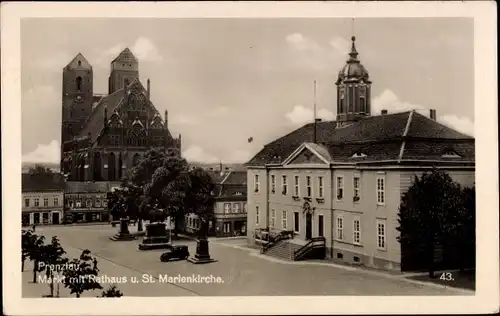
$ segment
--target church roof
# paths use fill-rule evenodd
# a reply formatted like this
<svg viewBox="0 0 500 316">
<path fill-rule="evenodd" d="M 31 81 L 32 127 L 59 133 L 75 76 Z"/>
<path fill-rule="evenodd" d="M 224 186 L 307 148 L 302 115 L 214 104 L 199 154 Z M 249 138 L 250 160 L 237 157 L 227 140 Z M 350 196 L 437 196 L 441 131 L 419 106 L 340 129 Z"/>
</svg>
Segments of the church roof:
<svg viewBox="0 0 500 316">
<path fill-rule="evenodd" d="M 65 69 L 75 69 L 75 68 L 79 69 L 83 69 L 92 70 L 92 67 L 88 61 L 83 55 L 82 53 L 78 53 L 64 68 Z"/>
<path fill-rule="evenodd" d="M 363 161 L 374 161 L 404 159 L 430 159 L 434 157 L 441 157 L 444 150 L 453 150 L 461 156 L 463 160 L 474 161 L 474 138 L 458 132 L 414 111 L 398 113 L 367 117 L 343 127 L 337 127 L 337 121 L 318 122 L 316 126 L 317 144 L 321 148 L 316 151 L 325 157 L 331 157 L 332 161 L 356 162 Z M 246 166 L 263 166 L 267 164 L 281 164 L 303 143 L 312 142 L 314 131 L 314 123 L 310 123 L 268 144 L 248 162 Z M 401 146 L 404 140 L 406 146 Z"/>
<path fill-rule="evenodd" d="M 130 50 L 129 48 L 126 48 L 110 63 L 119 62 L 129 63 L 134 62 L 134 63 L 138 62 L 137 58 L 134 55 Z"/>
<path fill-rule="evenodd" d="M 107 108 L 108 115 L 111 115 L 118 106 L 122 102 L 124 93 L 122 88 L 107 96 L 102 97 L 99 102 L 95 107 L 91 115 L 84 124 L 82 129 L 79 134 L 79 136 L 87 136 L 90 132 L 91 136 L 91 141 L 94 142 L 97 138 L 104 126 L 104 119 L 105 109 Z"/>
</svg>

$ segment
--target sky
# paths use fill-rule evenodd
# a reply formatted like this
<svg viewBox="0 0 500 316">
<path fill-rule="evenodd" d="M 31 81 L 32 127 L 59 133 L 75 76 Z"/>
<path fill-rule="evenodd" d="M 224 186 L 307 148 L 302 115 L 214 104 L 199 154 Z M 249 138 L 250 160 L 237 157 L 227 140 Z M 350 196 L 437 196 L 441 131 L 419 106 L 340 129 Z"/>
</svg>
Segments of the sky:
<svg viewBox="0 0 500 316">
<path fill-rule="evenodd" d="M 436 109 L 438 121 L 466 134 L 474 135 L 474 35 L 473 20 L 465 18 L 389 18 L 353 19 L 333 18 L 215 19 L 73 18 L 39 18 L 21 20 L 22 152 L 24 162 L 58 162 L 60 144 L 62 70 L 80 51 L 93 66 L 94 93 L 107 93 L 109 64 L 125 47 L 129 47 L 139 60 L 140 78 L 144 86 L 147 79 L 151 79 L 151 99 L 161 116 L 168 109 L 168 126 L 173 135 L 182 134 L 183 156 L 192 161 L 211 163 L 218 162 L 246 162 L 266 144 L 313 120 L 314 89 L 313 81 L 317 82 L 317 115 L 324 120 L 333 120 L 336 113 L 336 80 L 339 70 L 344 66 L 351 43 L 350 38 L 355 35 L 359 58 L 369 73 L 372 81 L 372 116 L 385 109 L 391 113 L 415 109 L 426 115 L 429 109 Z"/>
</svg>

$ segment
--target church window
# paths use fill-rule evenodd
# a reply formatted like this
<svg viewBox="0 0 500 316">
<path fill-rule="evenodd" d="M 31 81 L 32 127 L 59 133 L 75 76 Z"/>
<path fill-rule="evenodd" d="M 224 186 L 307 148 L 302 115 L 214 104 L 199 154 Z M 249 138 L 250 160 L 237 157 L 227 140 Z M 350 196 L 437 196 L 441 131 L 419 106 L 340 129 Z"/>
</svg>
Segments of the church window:
<svg viewBox="0 0 500 316">
<path fill-rule="evenodd" d="M 78 64 L 79 68 L 81 65 L 81 61 L 79 59 Z"/>
<path fill-rule="evenodd" d="M 80 76 L 76 78 L 76 85 L 77 91 L 80 91 L 81 89 L 82 83 L 82 79 Z"/>
</svg>

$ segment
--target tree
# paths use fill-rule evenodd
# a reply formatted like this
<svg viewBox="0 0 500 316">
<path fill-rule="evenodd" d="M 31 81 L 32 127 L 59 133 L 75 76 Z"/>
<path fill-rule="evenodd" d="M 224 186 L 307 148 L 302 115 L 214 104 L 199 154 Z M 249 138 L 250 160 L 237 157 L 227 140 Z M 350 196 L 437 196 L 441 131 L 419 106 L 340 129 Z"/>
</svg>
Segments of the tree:
<svg viewBox="0 0 500 316">
<path fill-rule="evenodd" d="M 28 256 L 31 261 L 33 261 L 33 283 L 37 283 L 36 276 L 37 276 L 37 272 L 41 271 L 41 264 L 39 263 L 45 262 L 45 237 L 34 234 L 32 234 L 32 241 L 31 246 L 28 251 Z"/>
<path fill-rule="evenodd" d="M 101 297 L 119 297 L 123 296 L 123 294 L 120 290 L 119 291 L 115 285 L 110 285 L 106 290 L 102 292 Z"/>
<path fill-rule="evenodd" d="M 22 259 L 22 264 L 21 269 L 22 267 L 22 272 L 24 272 L 25 260 L 29 258 L 30 252 L 31 250 L 34 246 L 35 239 L 33 230 L 29 229 L 25 230 L 22 230 L 22 256 L 21 261 Z"/>
<path fill-rule="evenodd" d="M 54 287 L 53 283 L 54 277 L 54 270 L 50 267 L 60 267 L 67 263 L 68 259 L 64 257 L 66 253 L 62 247 L 57 236 L 53 236 L 50 244 L 44 246 L 43 253 L 44 251 L 44 262 L 46 266 L 46 272 L 47 278 L 51 280 L 49 283 L 50 291 L 50 296 L 53 297 L 54 295 Z"/>
<path fill-rule="evenodd" d="M 131 168 L 126 176 L 121 181 L 120 189 L 115 193 L 120 196 L 121 196 L 127 215 L 131 218 L 137 219 L 138 225 L 138 231 L 142 231 L 142 220 L 148 217 L 149 210 L 146 206 L 152 202 L 144 193 L 144 186 L 151 181 L 152 176 L 158 168 L 164 165 L 165 161 L 169 156 L 165 153 L 157 149 L 149 149 L 140 159 L 137 165 Z"/>
<path fill-rule="evenodd" d="M 189 180 L 189 166 L 185 159 L 175 156 L 167 156 L 163 162 L 162 166 L 156 169 L 151 178 L 150 182 L 144 186 L 144 193 L 149 199 L 150 203 L 156 211 L 162 210 L 164 217 L 168 216 L 174 219 L 174 237 L 177 238 L 178 232 L 185 213 L 187 192 Z"/>
<path fill-rule="evenodd" d="M 33 176 L 43 176 L 47 175 L 52 176 L 55 174 L 51 169 L 39 164 L 36 164 L 34 167 L 30 168 L 28 173 Z"/>
<path fill-rule="evenodd" d="M 215 202 L 215 198 L 213 193 L 215 189 L 215 184 L 212 177 L 207 172 L 200 168 L 190 169 L 188 173 L 188 181 L 186 203 L 186 212 L 195 214 L 201 220 L 202 226 L 199 232 L 201 237 L 206 237 L 208 234 L 208 226 L 209 222 L 212 218 Z"/>
<path fill-rule="evenodd" d="M 98 275 L 97 262 L 96 258 L 92 257 L 90 250 L 87 249 L 82 251 L 80 258 L 73 259 L 69 264 L 70 266 L 75 268 L 63 270 L 65 288 L 66 287 L 70 289 L 70 294 L 75 294 L 78 299 L 83 292 L 98 289 L 102 289 L 102 287 L 99 283 L 96 278 Z"/>
<path fill-rule="evenodd" d="M 438 242 L 442 244 L 451 240 L 456 239 L 456 232 L 462 220 L 460 219 L 463 206 L 463 197 L 462 190 L 459 184 L 455 183 L 447 173 L 436 169 L 429 172 L 424 173 L 420 178 L 416 177 L 414 183 L 403 196 L 398 215 L 399 227 L 396 228 L 400 233 L 398 240 L 401 244 L 403 257 L 408 252 L 422 250 L 430 277 L 434 277 L 435 263 L 435 247 Z"/>
</svg>

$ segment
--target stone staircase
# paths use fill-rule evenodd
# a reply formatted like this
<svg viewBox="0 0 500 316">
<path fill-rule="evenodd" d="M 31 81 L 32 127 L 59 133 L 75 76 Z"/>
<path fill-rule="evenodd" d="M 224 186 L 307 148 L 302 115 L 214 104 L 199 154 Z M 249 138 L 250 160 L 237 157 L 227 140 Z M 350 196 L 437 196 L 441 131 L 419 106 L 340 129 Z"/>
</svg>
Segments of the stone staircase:
<svg viewBox="0 0 500 316">
<path fill-rule="evenodd" d="M 289 241 L 290 240 L 282 240 L 277 243 L 270 248 L 266 251 L 263 253 L 266 255 L 281 259 L 293 261 L 293 255 L 296 250 L 300 249 L 303 245 Z"/>
</svg>

